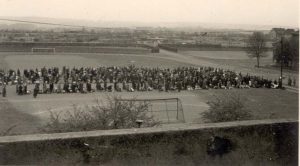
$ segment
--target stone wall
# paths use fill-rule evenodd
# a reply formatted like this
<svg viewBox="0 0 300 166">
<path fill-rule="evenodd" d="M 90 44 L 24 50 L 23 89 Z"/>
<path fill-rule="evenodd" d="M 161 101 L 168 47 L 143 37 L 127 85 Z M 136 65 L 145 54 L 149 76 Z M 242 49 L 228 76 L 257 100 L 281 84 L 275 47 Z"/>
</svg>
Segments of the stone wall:
<svg viewBox="0 0 300 166">
<path fill-rule="evenodd" d="M 47 164 L 70 165 L 87 163 L 92 164 L 123 165 L 297 165 L 298 159 L 298 122 L 293 120 L 255 120 L 249 121 L 203 124 L 193 124 L 175 125 L 152 128 L 130 129 L 98 131 L 80 132 L 52 134 L 46 134 L 15 136 L 0 137 L 0 164 Z M 230 142 L 231 148 L 225 152 L 207 154 L 211 147 L 211 138 L 221 138 Z"/>
</svg>

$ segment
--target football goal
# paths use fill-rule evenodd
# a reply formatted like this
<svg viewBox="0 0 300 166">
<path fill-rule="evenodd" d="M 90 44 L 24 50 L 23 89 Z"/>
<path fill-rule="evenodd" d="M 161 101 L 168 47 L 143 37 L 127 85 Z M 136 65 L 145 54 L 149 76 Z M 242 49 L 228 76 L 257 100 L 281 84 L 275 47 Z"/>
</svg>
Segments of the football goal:
<svg viewBox="0 0 300 166">
<path fill-rule="evenodd" d="M 155 119 L 160 121 L 163 123 L 184 123 L 185 121 L 183 109 L 181 101 L 179 98 L 164 98 L 162 99 L 121 99 L 118 101 L 131 101 L 147 103 L 148 105 L 148 113 L 149 115 L 154 117 Z"/>
<path fill-rule="evenodd" d="M 33 53 L 55 53 L 55 48 L 32 48 L 31 51 Z"/>
</svg>

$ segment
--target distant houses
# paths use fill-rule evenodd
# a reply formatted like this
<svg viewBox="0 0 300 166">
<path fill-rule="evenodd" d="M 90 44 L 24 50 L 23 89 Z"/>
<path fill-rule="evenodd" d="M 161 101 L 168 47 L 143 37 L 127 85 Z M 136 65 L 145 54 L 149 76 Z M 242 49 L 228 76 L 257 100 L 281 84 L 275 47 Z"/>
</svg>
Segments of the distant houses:
<svg viewBox="0 0 300 166">
<path fill-rule="evenodd" d="M 278 40 L 282 37 L 291 37 L 295 32 L 296 34 L 298 30 L 292 29 L 277 28 L 273 28 L 270 32 L 271 39 L 275 40 L 274 41 Z"/>
</svg>

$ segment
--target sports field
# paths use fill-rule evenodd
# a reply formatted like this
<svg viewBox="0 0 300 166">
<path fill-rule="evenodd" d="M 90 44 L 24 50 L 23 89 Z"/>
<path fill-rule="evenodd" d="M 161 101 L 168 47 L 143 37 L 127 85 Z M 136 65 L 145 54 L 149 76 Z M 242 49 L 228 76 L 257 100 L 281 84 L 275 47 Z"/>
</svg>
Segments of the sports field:
<svg viewBox="0 0 300 166">
<path fill-rule="evenodd" d="M 258 69 L 254 68 L 255 60 L 246 59 L 243 54 L 239 58 L 239 52 L 234 52 L 231 57 L 228 51 L 225 56 L 222 52 L 208 53 L 212 55 L 223 54 L 226 58 L 206 56 L 201 56 L 202 52 L 190 52 L 174 53 L 162 50 L 159 54 L 145 54 L 141 55 L 129 54 L 57 54 L 41 55 L 26 53 L 0 53 L 0 68 L 9 69 L 25 69 L 47 67 L 61 67 L 65 66 L 72 67 L 74 66 L 79 67 L 116 66 L 124 66 L 131 65 L 151 67 L 171 68 L 181 66 L 209 66 L 221 68 L 227 68 L 238 72 L 254 74 L 263 76 L 267 78 L 278 78 L 278 71 L 269 69 Z M 40 95 L 35 99 L 30 95 L 19 96 L 15 94 L 15 86 L 8 87 L 7 98 L 0 98 L 0 131 L 9 128 L 10 126 L 17 125 L 13 132 L 23 134 L 37 132 L 39 126 L 47 121 L 49 116 L 49 110 L 56 111 L 62 111 L 71 108 L 72 104 L 83 105 L 92 105 L 96 99 L 102 100 L 108 95 L 107 93 L 96 92 L 88 94 L 46 94 Z M 283 90 L 263 89 L 245 89 L 241 90 L 229 90 L 245 97 L 246 105 L 257 119 L 272 118 L 298 118 L 298 93 Z M 192 122 L 203 123 L 200 113 L 208 109 L 206 102 L 213 98 L 214 95 L 219 95 L 226 90 L 198 90 L 196 91 L 168 92 L 159 92 L 155 91 L 149 92 L 116 92 L 116 94 L 126 98 L 150 98 L 154 99 L 159 98 L 178 98 L 181 100 L 186 122 Z M 271 58 L 265 58 L 263 63 L 271 63 Z M 298 73 L 292 73 L 291 75 L 298 77 Z M 109 93 L 110 96 L 114 93 Z"/>
<path fill-rule="evenodd" d="M 280 76 L 280 68 L 270 68 L 270 66 L 274 64 L 273 60 L 273 56 L 272 52 L 266 52 L 266 57 L 262 57 L 260 60 L 260 68 L 254 67 L 258 64 L 255 58 L 249 58 L 244 51 L 184 51 L 179 53 L 192 59 L 202 61 L 210 65 L 211 66 L 228 69 L 246 74 L 248 73 L 253 75 L 262 76 L 266 78 L 273 79 L 278 79 Z M 284 76 L 283 83 L 287 84 L 288 77 L 299 79 L 298 71 L 283 70 L 283 78 Z"/>
</svg>

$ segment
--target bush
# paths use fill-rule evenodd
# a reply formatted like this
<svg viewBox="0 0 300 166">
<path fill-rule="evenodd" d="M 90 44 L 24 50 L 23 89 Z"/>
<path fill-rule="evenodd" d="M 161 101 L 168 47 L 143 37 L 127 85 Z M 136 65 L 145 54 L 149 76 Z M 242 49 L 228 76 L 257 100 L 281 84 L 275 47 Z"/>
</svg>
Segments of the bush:
<svg viewBox="0 0 300 166">
<path fill-rule="evenodd" d="M 6 136 L 11 135 L 11 131 L 16 127 L 17 127 L 17 125 L 13 125 L 3 131 L 0 131 L 0 136 Z"/>
<path fill-rule="evenodd" d="M 80 107 L 76 105 L 73 105 L 73 109 L 69 110 L 61 117 L 61 112 L 50 112 L 50 119 L 48 123 L 40 129 L 44 132 L 49 133 L 82 131 L 97 130 L 118 129 L 139 127 L 136 120 L 143 120 L 141 127 L 151 127 L 156 126 L 160 124 L 160 122 L 153 119 L 153 117 L 147 114 L 148 110 L 149 103 L 135 101 L 134 99 L 129 101 L 121 101 L 122 98 L 118 96 L 113 97 L 109 96 L 108 95 L 106 105 L 104 102 L 97 100 L 95 106 L 90 106 Z"/>
<path fill-rule="evenodd" d="M 201 113 L 203 119 L 207 122 L 224 122 L 231 121 L 248 120 L 252 118 L 250 111 L 245 108 L 245 103 L 244 105 L 245 99 L 241 98 L 239 94 L 227 92 L 219 96 L 216 96 L 214 100 L 207 102 L 207 103 L 210 107 L 208 111 Z"/>
</svg>

